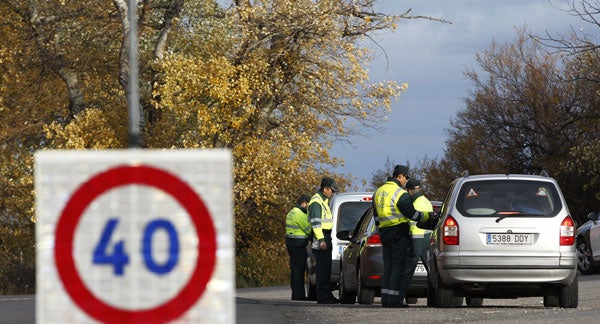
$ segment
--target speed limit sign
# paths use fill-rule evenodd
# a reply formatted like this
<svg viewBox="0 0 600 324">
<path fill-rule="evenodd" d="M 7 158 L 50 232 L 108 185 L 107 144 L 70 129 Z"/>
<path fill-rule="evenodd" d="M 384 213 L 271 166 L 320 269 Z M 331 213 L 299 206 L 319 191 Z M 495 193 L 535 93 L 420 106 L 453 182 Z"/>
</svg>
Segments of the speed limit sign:
<svg viewBox="0 0 600 324">
<path fill-rule="evenodd" d="M 37 289 L 36 318 L 39 323 L 76 323 L 101 322 L 105 323 L 234 322 L 234 285 L 231 155 L 227 150 L 189 151 L 134 150 L 108 151 L 44 151 L 35 154 L 35 171 L 37 232 Z"/>
</svg>

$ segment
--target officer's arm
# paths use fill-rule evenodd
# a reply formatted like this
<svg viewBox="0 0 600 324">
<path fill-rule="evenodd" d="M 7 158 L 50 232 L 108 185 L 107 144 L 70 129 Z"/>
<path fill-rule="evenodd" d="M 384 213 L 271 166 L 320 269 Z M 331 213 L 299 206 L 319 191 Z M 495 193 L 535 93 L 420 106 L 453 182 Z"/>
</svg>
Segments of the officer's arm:
<svg viewBox="0 0 600 324">
<path fill-rule="evenodd" d="M 430 215 L 426 212 L 423 212 L 415 210 L 414 206 L 409 194 L 405 192 L 400 198 L 397 203 L 397 206 L 403 215 L 410 219 L 414 221 L 426 221 Z"/>
<path fill-rule="evenodd" d="M 372 200 L 372 201 L 373 216 L 375 220 L 375 224 L 378 228 L 379 226 L 379 221 L 378 216 L 377 209 L 375 205 L 375 195 L 373 195 Z"/>
<path fill-rule="evenodd" d="M 311 226 L 310 221 L 309 223 L 308 215 L 303 213 L 299 213 L 295 216 L 297 217 L 296 223 L 302 230 L 307 236 L 310 236 Z"/>
<path fill-rule="evenodd" d="M 314 202 L 309 205 L 308 211 L 309 217 L 314 235 L 316 239 L 320 242 L 324 242 L 324 235 L 322 229 L 322 224 L 321 215 L 322 213 L 320 203 Z"/>
</svg>

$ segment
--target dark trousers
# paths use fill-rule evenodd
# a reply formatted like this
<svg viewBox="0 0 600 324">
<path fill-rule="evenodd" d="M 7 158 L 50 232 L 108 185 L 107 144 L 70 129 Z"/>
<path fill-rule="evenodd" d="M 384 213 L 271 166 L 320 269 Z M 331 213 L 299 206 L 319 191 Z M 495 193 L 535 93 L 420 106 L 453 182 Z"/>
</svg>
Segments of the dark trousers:
<svg viewBox="0 0 600 324">
<path fill-rule="evenodd" d="M 409 249 L 408 263 L 405 269 L 406 273 L 406 280 L 410 283 L 414 274 L 419 259 L 421 259 L 427 270 L 427 262 L 426 257 L 427 249 L 429 245 L 431 233 L 426 233 L 428 234 L 424 234 L 424 237 L 416 238 L 418 237 L 412 237 L 412 249 Z"/>
<path fill-rule="evenodd" d="M 325 250 L 317 249 L 312 250 L 316 260 L 316 274 L 317 296 L 317 301 L 328 300 L 332 298 L 331 287 L 331 278 L 332 256 L 332 250 L 331 231 L 323 230 L 325 240 L 327 247 Z"/>
<path fill-rule="evenodd" d="M 382 288 L 381 292 L 382 300 L 382 305 L 386 306 L 401 305 L 407 289 L 411 281 L 407 278 L 405 269 L 407 264 L 411 242 L 408 223 L 402 223 L 395 226 L 379 228 L 382 245 L 384 271 L 382 278 Z"/>
<path fill-rule="evenodd" d="M 307 239 L 290 238 L 286 238 L 286 246 L 290 260 L 289 264 L 290 268 L 290 285 L 292 292 L 292 299 L 305 299 L 306 297 L 304 283 L 304 277 L 306 269 L 307 255 L 307 248 L 306 250 Z"/>
</svg>

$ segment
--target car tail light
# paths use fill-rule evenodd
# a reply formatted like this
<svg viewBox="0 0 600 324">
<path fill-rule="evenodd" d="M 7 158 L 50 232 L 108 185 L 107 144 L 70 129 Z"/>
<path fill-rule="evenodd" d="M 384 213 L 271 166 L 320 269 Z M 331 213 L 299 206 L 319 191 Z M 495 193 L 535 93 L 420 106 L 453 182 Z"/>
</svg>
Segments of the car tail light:
<svg viewBox="0 0 600 324">
<path fill-rule="evenodd" d="M 452 216 L 448 216 L 444 221 L 442 228 L 443 230 L 442 234 L 444 245 L 459 245 L 459 227 L 457 222 Z"/>
<path fill-rule="evenodd" d="M 367 245 L 381 245 L 381 240 L 379 234 L 372 234 L 372 235 L 368 237 L 367 241 Z"/>
<path fill-rule="evenodd" d="M 571 216 L 566 216 L 563 220 L 560 227 L 560 244 L 561 246 L 566 245 L 573 245 L 575 240 L 575 229 L 574 222 Z"/>
</svg>

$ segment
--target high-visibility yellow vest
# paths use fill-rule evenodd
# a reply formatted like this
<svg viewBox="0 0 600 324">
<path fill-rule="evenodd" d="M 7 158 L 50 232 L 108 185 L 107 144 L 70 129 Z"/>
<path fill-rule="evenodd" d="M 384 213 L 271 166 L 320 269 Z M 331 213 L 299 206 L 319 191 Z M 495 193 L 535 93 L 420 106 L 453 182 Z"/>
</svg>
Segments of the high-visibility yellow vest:
<svg viewBox="0 0 600 324">
<path fill-rule="evenodd" d="M 298 207 L 296 206 L 290 210 L 286 216 L 286 237 L 293 238 L 301 238 L 299 239 L 307 238 L 310 233 L 311 228 L 310 224 L 308 220 L 308 214 Z"/>
<path fill-rule="evenodd" d="M 400 211 L 397 206 L 398 201 L 402 195 L 407 194 L 406 190 L 405 190 L 396 183 L 392 181 L 388 181 L 377 189 L 374 195 L 374 202 L 377 213 L 377 219 L 379 223 L 379 227 L 381 228 L 393 226 L 410 221 Z"/>
<path fill-rule="evenodd" d="M 327 199 L 323 200 L 320 194 L 316 193 L 317 194 L 313 195 L 309 203 L 309 207 L 314 203 L 318 203 L 321 207 L 321 215 L 310 215 L 310 220 L 313 232 L 316 239 L 319 240 L 324 239 L 323 230 L 331 230 L 333 226 L 333 220 L 331 211 L 328 204 L 329 200 Z"/>
<path fill-rule="evenodd" d="M 423 195 L 419 196 L 413 203 L 415 210 L 429 213 L 433 212 L 433 207 L 430 201 Z M 413 238 L 423 238 L 425 234 L 433 232 L 431 230 L 427 230 L 417 227 L 417 222 L 411 221 L 410 231 Z"/>
</svg>

